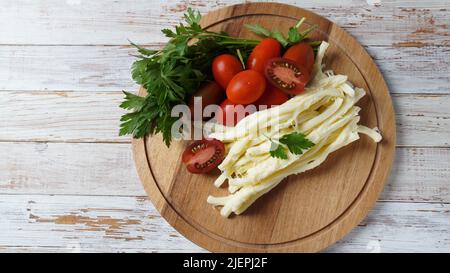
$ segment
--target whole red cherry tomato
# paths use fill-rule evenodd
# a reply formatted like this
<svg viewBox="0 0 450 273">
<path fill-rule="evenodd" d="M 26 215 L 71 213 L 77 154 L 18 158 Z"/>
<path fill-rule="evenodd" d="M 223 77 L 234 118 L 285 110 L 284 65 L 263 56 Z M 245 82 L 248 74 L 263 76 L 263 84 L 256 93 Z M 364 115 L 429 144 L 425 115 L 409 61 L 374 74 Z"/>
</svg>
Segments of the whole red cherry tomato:
<svg viewBox="0 0 450 273">
<path fill-rule="evenodd" d="M 216 82 L 224 89 L 226 89 L 229 83 L 234 76 L 243 70 L 242 66 L 239 60 L 235 56 L 228 54 L 223 54 L 214 58 L 212 64 L 212 68 L 213 76 Z"/>
<path fill-rule="evenodd" d="M 314 53 L 313 49 L 309 44 L 305 43 L 300 43 L 294 45 L 287 49 L 288 50 L 284 53 L 283 58 L 291 60 L 304 67 L 311 73 L 314 63 Z"/>
<path fill-rule="evenodd" d="M 234 103 L 239 104 L 249 104 L 254 102 L 264 93 L 266 86 L 266 80 L 262 74 L 253 70 L 246 70 L 236 74 L 230 82 L 226 90 L 227 98 Z"/>
<path fill-rule="evenodd" d="M 253 50 L 250 55 L 247 61 L 247 68 L 263 73 L 268 60 L 276 57 L 280 57 L 281 51 L 281 47 L 280 43 L 276 40 L 271 38 L 266 38 L 261 41 Z"/>
</svg>

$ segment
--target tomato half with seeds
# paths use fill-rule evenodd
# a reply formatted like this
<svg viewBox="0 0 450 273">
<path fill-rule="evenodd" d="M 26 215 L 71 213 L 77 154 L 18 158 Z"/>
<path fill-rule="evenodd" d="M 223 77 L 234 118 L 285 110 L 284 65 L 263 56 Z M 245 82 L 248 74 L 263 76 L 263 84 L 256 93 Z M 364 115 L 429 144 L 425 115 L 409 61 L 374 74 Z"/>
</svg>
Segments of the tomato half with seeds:
<svg viewBox="0 0 450 273">
<path fill-rule="evenodd" d="M 312 47 L 308 44 L 306 43 L 299 43 L 294 45 L 287 49 L 288 50 L 284 53 L 283 58 L 291 60 L 302 66 L 303 66 L 311 73 L 314 63 L 314 51 Z"/>
<path fill-rule="evenodd" d="M 233 77 L 241 71 L 243 70 L 241 63 L 236 57 L 230 54 L 223 54 L 214 58 L 212 64 L 212 68 L 213 76 L 216 82 L 225 90 Z"/>
<path fill-rule="evenodd" d="M 217 167 L 223 160 L 225 151 L 224 144 L 220 141 L 216 139 L 208 140 L 205 139 L 201 140 L 195 141 L 188 146 L 185 150 L 182 155 L 182 161 L 186 166 L 187 170 L 192 173 L 205 173 L 209 172 Z"/>
<path fill-rule="evenodd" d="M 246 70 L 236 74 L 230 82 L 226 90 L 227 98 L 231 101 L 236 104 L 250 104 L 254 102 L 261 97 L 265 90 L 266 86 L 266 81 L 262 73 L 252 70 Z"/>
<path fill-rule="evenodd" d="M 303 92 L 306 85 L 310 79 L 310 74 L 307 69 L 303 66 L 297 64 L 294 61 L 282 58 L 276 58 L 271 60 L 270 60 L 266 66 L 265 73 L 266 79 L 275 87 L 285 92 L 285 93 L 294 95 L 299 94 Z"/>
<path fill-rule="evenodd" d="M 281 47 L 280 43 L 276 40 L 272 38 L 265 38 L 258 44 L 255 47 L 251 53 L 247 61 L 247 69 L 254 70 L 258 72 L 263 73 L 266 65 L 269 60 L 276 57 L 280 57 L 281 51 Z"/>
</svg>

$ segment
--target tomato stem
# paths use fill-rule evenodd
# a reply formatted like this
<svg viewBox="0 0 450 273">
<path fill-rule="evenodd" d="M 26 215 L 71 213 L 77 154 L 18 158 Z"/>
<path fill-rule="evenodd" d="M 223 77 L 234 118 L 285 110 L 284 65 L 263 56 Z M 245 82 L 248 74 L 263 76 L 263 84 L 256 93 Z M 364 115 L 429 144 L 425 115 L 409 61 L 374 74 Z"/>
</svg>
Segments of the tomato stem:
<svg viewBox="0 0 450 273">
<path fill-rule="evenodd" d="M 302 17 L 295 26 L 295 28 L 297 28 L 298 29 L 303 23 L 306 19 L 305 17 Z"/>
<path fill-rule="evenodd" d="M 245 63 L 243 59 L 243 57 L 239 48 L 238 50 L 237 48 L 236 52 L 239 59 L 241 63 L 244 70 L 246 69 L 246 67 Z"/>
</svg>

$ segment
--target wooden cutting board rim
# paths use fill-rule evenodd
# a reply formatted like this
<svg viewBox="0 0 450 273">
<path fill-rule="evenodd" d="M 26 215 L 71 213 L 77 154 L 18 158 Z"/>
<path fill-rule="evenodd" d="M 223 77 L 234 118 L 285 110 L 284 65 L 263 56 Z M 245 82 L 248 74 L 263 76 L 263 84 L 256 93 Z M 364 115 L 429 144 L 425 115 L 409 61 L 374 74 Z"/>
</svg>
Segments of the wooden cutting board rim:
<svg viewBox="0 0 450 273">
<path fill-rule="evenodd" d="M 144 139 L 133 139 L 133 152 L 139 175 L 147 193 L 157 209 L 166 220 L 176 229 L 190 240 L 210 250 L 227 251 L 266 251 L 277 250 L 277 247 L 293 246 L 293 248 L 287 248 L 295 250 L 298 243 L 327 233 L 332 228 L 345 220 L 345 217 L 353 212 L 368 194 L 368 188 L 374 184 L 373 180 L 378 173 L 374 173 L 374 170 L 378 168 L 380 163 L 380 153 L 381 145 L 376 146 L 375 154 L 371 168 L 366 180 L 360 191 L 355 198 L 345 210 L 327 225 L 312 233 L 295 239 L 277 243 L 250 243 L 237 241 L 229 238 L 224 237 L 203 227 L 197 223 L 193 223 L 188 219 L 173 206 L 170 201 L 165 195 L 156 181 L 151 165 L 147 156 L 147 144 L 148 136 Z M 308 13 L 318 17 L 328 22 L 328 28 L 334 27 L 339 29 L 354 40 L 349 34 L 327 19 L 309 11 L 301 8 L 289 5 L 276 3 L 250 3 L 248 4 L 239 4 L 212 11 L 203 16 L 203 20 L 216 17 L 222 12 L 227 9 L 233 10 L 240 7 L 251 7 L 258 10 L 258 6 L 262 7 L 273 6 L 275 9 L 281 7 L 287 7 L 296 10 L 301 13 Z M 370 208 L 365 208 L 362 216 L 357 217 L 349 224 L 344 228 L 339 230 L 340 235 L 334 235 L 330 242 L 325 242 L 319 247 L 309 248 L 305 251 L 317 251 L 335 242 L 346 234 L 368 214 Z M 268 9 L 266 13 L 257 12 L 243 13 L 221 19 L 204 26 L 206 29 L 231 19 L 249 16 L 267 16 L 282 17 L 293 20 L 297 20 L 300 18 L 272 13 L 274 9 Z M 388 167 L 384 172 L 384 181 L 380 182 L 374 200 L 368 200 L 372 207 L 383 187 L 391 168 L 395 152 L 395 122 L 390 122 L 393 127 L 393 132 L 391 138 L 394 145 L 390 144 L 388 155 Z M 368 92 L 372 94 L 372 85 L 360 68 L 340 45 L 336 43 L 352 62 L 362 76 L 368 87 Z M 384 127 L 380 125 L 380 114 L 375 100 L 373 100 L 376 115 L 375 115 L 378 126 Z M 390 103 L 392 115 L 394 115 L 392 103 L 388 89 L 382 77 L 384 88 Z M 355 40 L 354 42 L 360 47 L 363 52 L 368 55 L 374 66 L 377 73 L 381 74 L 371 58 L 360 44 Z M 220 247 L 216 245 L 224 243 L 229 244 L 229 247 Z M 145 95 L 145 89 L 141 88 L 138 94 Z M 315 29 L 318 31 L 327 34 L 323 29 Z M 190 232 L 199 233 L 193 236 Z M 208 238 L 213 241 L 208 243 Z"/>
</svg>

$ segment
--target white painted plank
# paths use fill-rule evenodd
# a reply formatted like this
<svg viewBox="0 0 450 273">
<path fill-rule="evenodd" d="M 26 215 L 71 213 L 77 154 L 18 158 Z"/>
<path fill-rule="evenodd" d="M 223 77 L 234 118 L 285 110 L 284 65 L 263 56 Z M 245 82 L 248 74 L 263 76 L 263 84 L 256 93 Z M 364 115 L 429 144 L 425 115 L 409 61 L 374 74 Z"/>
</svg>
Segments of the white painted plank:
<svg viewBox="0 0 450 273">
<path fill-rule="evenodd" d="M 450 250 L 450 236 L 448 232 L 450 229 L 450 204 L 410 203 L 389 203 L 379 202 L 364 221 L 347 236 L 335 245 L 325 251 L 330 252 L 411 252 L 415 253 L 420 252 L 443 252 L 448 253 Z"/>
<path fill-rule="evenodd" d="M 134 58 L 128 54 L 137 52 L 131 47 L 101 47 L 79 46 L 1 46 L 0 50 L 0 90 L 57 90 L 94 91 L 127 90 L 136 90 L 137 86 L 132 82 L 130 70 Z"/>
<path fill-rule="evenodd" d="M 396 115 L 397 137 L 397 144 L 402 145 L 437 146 L 448 146 L 450 142 L 450 118 L 449 113 L 450 105 L 449 96 L 431 95 L 395 95 L 392 97 Z"/>
<path fill-rule="evenodd" d="M 158 30 L 177 23 L 187 6 L 185 1 L 73 1 L 23 1 L 3 0 L 0 12 L 0 44 L 8 46 L 0 46 L 0 90 L 25 90 L 41 92 L 0 92 L 0 141 L 123 142 L 119 144 L 73 143 L 0 143 L 0 193 L 7 193 L 0 196 L 0 252 L 21 251 L 75 251 L 94 252 L 109 251 L 144 252 L 204 251 L 182 237 L 161 218 L 149 202 L 140 197 L 82 196 L 76 195 L 143 195 L 132 161 L 129 139 L 117 137 L 118 118 L 122 112 L 116 107 L 121 100 L 118 89 L 135 90 L 135 86 L 129 77 L 129 67 L 132 61 L 130 47 L 64 46 L 16 46 L 12 44 L 34 45 L 126 45 L 128 38 L 139 43 L 159 45 L 165 41 Z M 313 1 L 285 1 L 311 9 L 340 24 L 365 45 L 380 66 L 393 93 L 449 93 L 449 64 L 448 58 L 450 7 L 448 1 L 440 0 L 422 2 L 412 1 L 368 1 L 346 0 L 337 2 L 329 0 Z M 427 203 L 378 203 L 368 219 L 343 240 L 327 251 L 336 252 L 374 251 L 391 252 L 450 252 L 449 223 L 449 148 L 398 148 L 392 175 L 381 199 L 387 200 L 447 202 L 443 204 Z M 399 145 L 448 146 L 449 133 L 448 96 L 420 95 L 394 95 L 398 125 Z M 237 1 L 209 1 L 187 1 L 202 12 Z M 44 92 L 48 90 L 83 91 L 89 92 Z"/>
<path fill-rule="evenodd" d="M 450 57 L 450 47 L 405 47 L 401 48 L 397 47 L 381 47 L 373 46 L 366 48 L 380 69 L 392 93 L 450 93 Z"/>
<path fill-rule="evenodd" d="M 131 144 L 72 143 L 18 143 L 2 142 L 0 146 L 0 194 L 51 194 L 86 195 L 146 196 L 137 176 L 132 157 Z M 450 148 L 398 148 L 391 176 L 383 194 L 380 200 L 409 201 L 421 201 L 444 202 L 450 203 L 450 164 Z"/>
<path fill-rule="evenodd" d="M 450 4 L 433 7 L 431 3 L 428 7 L 418 8 L 412 7 L 408 8 L 402 7 L 401 2 L 398 3 L 392 2 L 393 7 L 386 7 L 381 0 L 382 5 L 370 7 L 347 7 L 325 8 L 318 6 L 310 9 L 336 23 L 347 31 L 353 36 L 362 44 L 367 46 L 372 45 L 377 45 L 403 47 L 421 47 L 427 45 L 446 46 L 450 45 L 448 25 L 450 13 Z"/>
<path fill-rule="evenodd" d="M 450 148 L 404 148 L 398 147 L 396 151 L 396 155 L 390 176 L 383 193 L 379 199 L 383 200 L 422 201 L 443 202 L 450 203 Z"/>
<path fill-rule="evenodd" d="M 130 142 L 130 137 L 118 137 L 119 119 L 124 112 L 118 107 L 124 95 L 120 92 L 12 92 L 6 91 L 0 93 L 0 141 L 48 141 L 71 142 L 119 142 L 126 143 Z M 450 116 L 448 110 L 450 106 L 449 95 L 394 95 L 393 99 L 397 117 L 398 144 L 412 146 L 448 146 L 450 137 Z"/>
<path fill-rule="evenodd" d="M 22 141 L 27 140 L 43 141 L 108 142 L 130 142 L 130 137 L 119 137 L 119 118 L 125 112 L 120 109 L 119 105 L 123 98 L 123 94 L 119 92 L 92 93 L 84 92 L 2 92 L 0 98 L 0 124 L 2 129 L 0 133 L 0 140 Z"/>
<path fill-rule="evenodd" d="M 126 44 L 128 38 L 140 43 L 151 43 L 160 42 L 163 38 L 159 31 L 163 28 L 177 24 L 188 6 L 198 9 L 203 13 L 219 7 L 242 2 L 238 0 L 207 0 L 197 1 L 165 0 L 111 1 L 105 0 L 97 1 L 75 0 L 60 1 L 56 0 L 37 1 L 15 0 L 3 0 L 0 12 L 0 44 L 116 44 L 121 45 Z M 306 0 L 286 0 L 281 2 L 307 8 L 330 19 L 345 28 L 365 45 L 389 45 L 396 44 L 400 46 L 415 44 L 449 44 L 449 39 L 447 25 L 450 18 L 448 1 L 428 1 L 421 3 L 414 1 L 378 1 L 350 0 L 338 1 L 324 0 L 318 1 Z"/>
<path fill-rule="evenodd" d="M 149 201 L 142 198 L 126 197 L 51 196 L 33 195 L 0 195 L 0 252 L 17 251 L 17 250 L 47 252 L 55 250 L 69 252 L 141 252 L 205 251 L 180 235 L 161 218 Z M 446 204 L 420 203 L 378 203 L 367 219 L 350 234 L 327 251 L 336 252 L 365 252 L 379 249 L 382 252 L 450 252 L 450 239 L 447 232 L 450 227 L 450 206 Z"/>
<path fill-rule="evenodd" d="M 114 197 L 58 196 L 38 195 L 34 196 L 18 195 L 0 195 L 0 252 L 13 251 L 18 247 L 30 251 L 50 251 L 57 248 L 64 252 L 130 252 L 143 251 L 150 252 L 157 251 L 178 252 L 202 251 L 196 245 L 183 238 L 161 218 L 150 202 L 143 198 L 129 197 Z"/>
<path fill-rule="evenodd" d="M 444 8 L 448 7 L 449 4 L 447 0 L 431 0 L 427 1 L 407 0 L 365 0 L 365 2 L 374 6 L 383 7 L 399 7 L 420 8 Z"/>
<path fill-rule="evenodd" d="M 26 46 L 0 46 L 0 90 L 29 90 L 88 91 L 136 90 L 137 88 L 130 76 L 130 68 L 134 58 L 130 54 L 136 53 L 134 48 L 122 46 Z M 450 54 L 450 48 L 444 47 L 403 48 L 393 47 L 380 47 L 372 46 L 367 49 L 378 64 L 386 79 L 392 93 L 450 93 L 450 58 L 446 57 Z M 150 47 L 156 48 L 161 45 L 154 45 Z"/>
<path fill-rule="evenodd" d="M 100 195 L 146 196 L 137 175 L 135 168 L 130 144 L 74 143 L 18 143 L 0 142 L 0 188 L 0 192 L 10 194 L 24 194 L 28 193 L 43 194 Z"/>
</svg>

